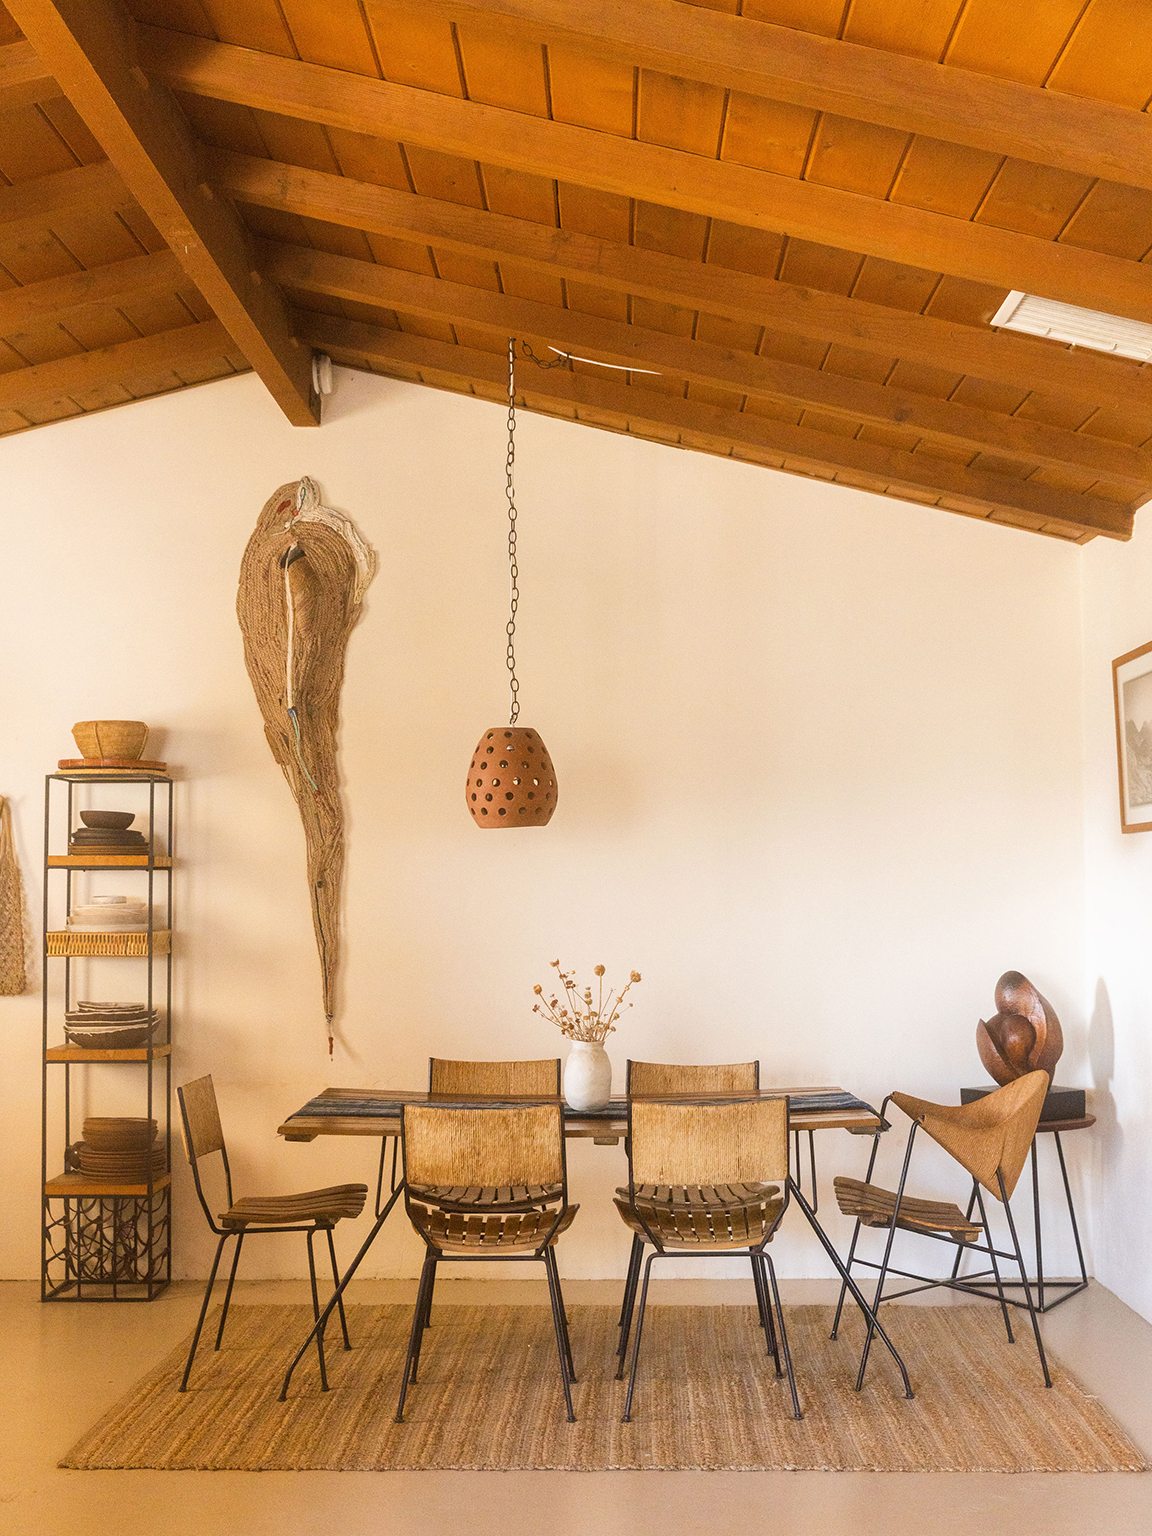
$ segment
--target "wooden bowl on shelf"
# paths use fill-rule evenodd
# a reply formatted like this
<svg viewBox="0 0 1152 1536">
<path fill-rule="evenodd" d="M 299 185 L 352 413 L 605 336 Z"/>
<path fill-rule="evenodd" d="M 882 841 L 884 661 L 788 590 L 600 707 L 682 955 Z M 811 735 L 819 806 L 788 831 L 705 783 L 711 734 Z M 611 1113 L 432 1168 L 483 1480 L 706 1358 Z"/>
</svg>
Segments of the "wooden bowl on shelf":
<svg viewBox="0 0 1152 1536">
<path fill-rule="evenodd" d="M 85 759 L 114 758 L 136 760 L 142 757 L 148 734 L 148 726 L 145 722 L 125 720 L 94 720 L 75 723 L 72 728 L 73 737 Z"/>
<path fill-rule="evenodd" d="M 83 1123 L 83 1138 L 88 1147 L 95 1152 L 123 1153 L 146 1152 L 152 1145 L 157 1133 L 157 1120 L 140 1117 L 86 1117 Z"/>
<path fill-rule="evenodd" d="M 78 814 L 85 826 L 92 829 L 124 831 L 130 828 L 136 813 L 102 810 L 83 810 Z"/>
</svg>

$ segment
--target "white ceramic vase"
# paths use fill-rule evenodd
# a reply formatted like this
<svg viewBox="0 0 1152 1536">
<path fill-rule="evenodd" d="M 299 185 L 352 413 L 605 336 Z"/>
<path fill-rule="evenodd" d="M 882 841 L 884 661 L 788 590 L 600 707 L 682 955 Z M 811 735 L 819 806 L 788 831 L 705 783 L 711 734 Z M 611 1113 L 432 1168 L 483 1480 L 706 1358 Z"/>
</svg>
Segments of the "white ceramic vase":
<svg viewBox="0 0 1152 1536">
<path fill-rule="evenodd" d="M 570 1107 L 580 1112 L 601 1109 L 608 1103 L 611 1092 L 612 1069 L 610 1060 L 601 1042 L 573 1041 L 564 1069 L 563 1086 L 565 1100 Z"/>
</svg>

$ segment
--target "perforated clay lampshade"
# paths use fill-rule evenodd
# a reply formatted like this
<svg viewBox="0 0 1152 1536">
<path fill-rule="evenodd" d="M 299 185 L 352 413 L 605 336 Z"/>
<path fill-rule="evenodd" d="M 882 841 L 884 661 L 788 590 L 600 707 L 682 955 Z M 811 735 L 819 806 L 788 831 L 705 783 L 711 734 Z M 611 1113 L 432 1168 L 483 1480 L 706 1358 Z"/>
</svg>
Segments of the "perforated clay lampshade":
<svg viewBox="0 0 1152 1536">
<path fill-rule="evenodd" d="M 466 787 L 466 802 L 476 825 L 483 828 L 545 826 L 551 818 L 557 802 L 557 785 L 550 755 L 538 734 L 533 730 L 516 726 L 499 726 L 484 732 L 473 755 Z"/>
</svg>

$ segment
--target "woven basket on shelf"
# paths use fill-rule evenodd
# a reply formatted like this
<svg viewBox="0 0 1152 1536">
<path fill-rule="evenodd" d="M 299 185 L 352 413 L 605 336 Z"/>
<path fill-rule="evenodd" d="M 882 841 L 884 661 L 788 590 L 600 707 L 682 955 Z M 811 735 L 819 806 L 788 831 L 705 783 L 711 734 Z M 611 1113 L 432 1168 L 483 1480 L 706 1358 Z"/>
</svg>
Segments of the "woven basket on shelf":
<svg viewBox="0 0 1152 1536">
<path fill-rule="evenodd" d="M 52 956 L 90 957 L 101 956 L 118 956 L 145 957 L 149 954 L 147 932 L 120 933 L 114 932 L 77 932 L 66 929 L 46 932 L 47 955 Z M 159 929 L 152 933 L 154 955 L 166 955 L 169 951 L 171 934 L 169 930 Z"/>
</svg>

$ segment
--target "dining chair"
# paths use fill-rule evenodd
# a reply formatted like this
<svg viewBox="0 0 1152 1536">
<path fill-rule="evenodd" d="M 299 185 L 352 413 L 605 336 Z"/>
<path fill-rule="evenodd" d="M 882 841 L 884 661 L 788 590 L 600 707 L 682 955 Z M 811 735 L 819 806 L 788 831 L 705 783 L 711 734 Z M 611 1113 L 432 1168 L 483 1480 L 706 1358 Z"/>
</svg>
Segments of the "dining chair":
<svg viewBox="0 0 1152 1536">
<path fill-rule="evenodd" d="M 395 1422 L 402 1422 L 408 1387 L 415 1382 L 439 1262 L 543 1262 L 546 1272 L 568 1421 L 575 1422 L 570 1386 L 576 1379 L 555 1251 L 556 1240 L 571 1224 L 579 1207 L 568 1203 L 565 1153 L 561 1106 L 555 1102 L 533 1105 L 404 1105 L 402 1111 L 402 1148 L 406 1211 L 413 1226 L 426 1245 Z M 420 1190 L 447 1187 L 491 1189 L 525 1188 L 555 1191 L 532 1204 L 455 1208 L 422 1200 Z"/>
<path fill-rule="evenodd" d="M 795 1419 L 802 1417 L 774 1268 L 767 1249 L 788 1205 L 788 1105 L 786 1096 L 736 1100 L 666 1101 L 631 1098 L 628 1115 L 629 1186 L 617 1194 L 615 1206 L 638 1242 L 641 1261 L 647 1243 L 654 1249 L 644 1265 L 623 1421 L 630 1422 L 651 1269 L 656 1258 L 693 1256 L 730 1258 L 741 1253 L 749 1257 L 759 1317 L 778 1378 L 783 1354 Z M 630 1263 L 623 1312 L 617 1379 L 622 1379 L 640 1263 Z"/>
<path fill-rule="evenodd" d="M 437 1095 L 535 1097 L 559 1097 L 561 1093 L 561 1058 L 518 1061 L 456 1060 L 431 1057 L 429 1061 L 429 1093 Z"/>
<path fill-rule="evenodd" d="M 759 1091 L 760 1061 L 729 1064 L 681 1064 L 642 1062 L 629 1059 L 626 1063 L 626 1094 L 657 1096 L 689 1093 L 706 1094 Z M 626 1319 L 625 1310 L 631 1296 L 634 1305 L 636 1281 L 634 1277 L 642 1260 L 643 1240 L 634 1234 L 627 1268 L 625 1287 L 618 1327 L 622 1329 L 630 1318 Z M 654 1186 L 640 1191 L 644 1198 L 653 1199 L 656 1193 Z M 623 1361 L 628 1334 L 622 1334 L 620 1356 Z M 627 1199 L 627 1189 L 617 1187 L 616 1194 Z"/>
<path fill-rule="evenodd" d="M 212 1077 L 208 1075 L 177 1087 L 183 1141 L 198 1197 L 209 1226 L 219 1240 L 179 1391 L 186 1391 L 225 1244 L 231 1236 L 236 1242 L 214 1348 L 220 1349 L 245 1235 L 304 1232 L 306 1236 L 314 1320 L 320 1319 L 313 1237 L 318 1231 L 326 1234 L 334 1286 L 340 1285 L 332 1231 L 338 1220 L 359 1216 L 368 1192 L 367 1184 L 347 1184 L 290 1195 L 252 1196 L 234 1200 L 229 1162 Z M 202 1183 L 200 1160 L 218 1151 L 221 1156 L 227 1205 L 217 1224 Z M 328 1390 L 322 1331 L 316 1337 L 322 1386 Z M 345 1349 L 351 1348 L 342 1298 L 339 1307 Z"/>
<path fill-rule="evenodd" d="M 838 1176 L 833 1182 L 840 1211 L 856 1220 L 845 1269 L 849 1273 L 854 1262 L 880 1271 L 872 1312 L 876 1313 L 882 1301 L 936 1286 L 966 1288 L 955 1278 L 964 1251 L 988 1255 L 1009 1344 L 1015 1342 L 997 1259 L 1015 1260 L 1024 1292 L 1046 1388 L 1052 1384 L 1010 1201 L 1033 1141 L 1049 1083 L 1048 1073 L 1036 1070 L 965 1106 L 944 1106 L 894 1091 L 883 1101 L 881 1119 L 891 1101 L 912 1120 L 897 1190 L 889 1191 L 871 1184 L 879 1143 L 877 1134 L 864 1181 Z M 956 1204 L 912 1198 L 906 1191 L 914 1141 L 920 1128 L 965 1169 L 973 1181 L 966 1214 Z M 898 1229 L 950 1244 L 958 1250 L 950 1278 L 932 1278 L 901 1269 L 892 1272 L 921 1283 L 885 1298 L 882 1293 L 889 1273 L 894 1237 Z M 996 1249 L 988 1223 L 983 1190 L 1002 1203 L 1012 1244 L 1011 1253 Z M 886 1229 L 888 1234 L 880 1264 L 857 1257 L 856 1249 L 862 1227 Z M 856 1389 L 862 1387 L 874 1330 L 870 1322 L 861 1358 Z M 836 1338 L 847 1284 L 843 1286 L 831 1336 Z M 979 1222 L 972 1220 L 974 1203 L 979 1209 Z"/>
<path fill-rule="evenodd" d="M 760 1061 L 730 1064 L 676 1064 L 635 1061 L 628 1059 L 626 1066 L 626 1093 L 653 1096 L 690 1093 L 713 1094 L 758 1091 L 760 1086 Z"/>
</svg>

